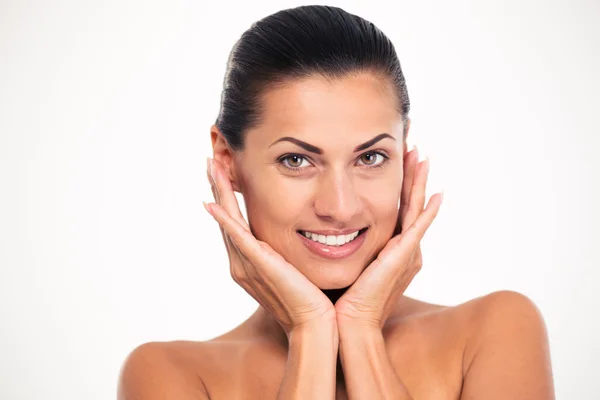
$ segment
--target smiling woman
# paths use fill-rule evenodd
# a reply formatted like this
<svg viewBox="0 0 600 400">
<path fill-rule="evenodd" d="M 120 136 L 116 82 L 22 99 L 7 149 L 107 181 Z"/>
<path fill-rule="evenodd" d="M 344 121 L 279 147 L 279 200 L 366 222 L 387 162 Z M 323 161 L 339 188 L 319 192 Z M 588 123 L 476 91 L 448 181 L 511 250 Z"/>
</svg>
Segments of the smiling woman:
<svg viewBox="0 0 600 400">
<path fill-rule="evenodd" d="M 262 398 L 301 399 L 359 398 L 380 399 L 550 399 L 554 397 L 546 328 L 538 309 L 527 297 L 513 291 L 496 292 L 454 307 L 425 303 L 403 295 L 422 263 L 420 242 L 438 213 L 443 198 L 440 192 L 425 200 L 429 163 L 407 148 L 410 103 L 405 80 L 393 44 L 374 24 L 336 7 L 306 6 L 277 12 L 253 24 L 237 42 L 229 57 L 219 115 L 210 132 L 214 155 L 206 167 L 216 201 L 204 206 L 219 224 L 228 253 L 232 278 L 260 304 L 255 313 L 233 330 L 206 342 L 147 343 L 134 350 L 123 367 L 119 388 L 120 399 Z M 233 192 L 242 193 L 249 221 L 242 216 Z"/>
</svg>

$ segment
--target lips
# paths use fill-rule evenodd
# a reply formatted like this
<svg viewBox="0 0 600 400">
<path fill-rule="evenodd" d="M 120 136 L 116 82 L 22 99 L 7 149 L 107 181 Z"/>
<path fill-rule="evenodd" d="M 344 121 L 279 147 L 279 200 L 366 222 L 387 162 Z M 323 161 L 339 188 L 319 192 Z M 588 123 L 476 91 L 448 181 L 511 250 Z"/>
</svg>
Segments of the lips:
<svg viewBox="0 0 600 400">
<path fill-rule="evenodd" d="M 333 235 L 325 235 L 325 233 L 334 233 L 320 231 L 316 232 L 306 231 L 298 231 L 297 233 L 301 240 L 310 251 L 321 257 L 329 259 L 339 259 L 347 257 L 356 252 L 363 245 L 368 229 L 367 227 L 359 230 L 340 232 L 343 234 Z M 327 243 L 332 243 L 331 245 Z"/>
</svg>

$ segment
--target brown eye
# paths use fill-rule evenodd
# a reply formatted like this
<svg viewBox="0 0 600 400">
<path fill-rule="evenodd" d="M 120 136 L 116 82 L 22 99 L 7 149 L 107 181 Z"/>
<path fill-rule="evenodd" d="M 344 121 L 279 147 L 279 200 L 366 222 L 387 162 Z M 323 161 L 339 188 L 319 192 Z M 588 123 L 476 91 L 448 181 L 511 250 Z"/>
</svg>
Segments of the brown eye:
<svg viewBox="0 0 600 400">
<path fill-rule="evenodd" d="M 280 161 L 286 168 L 293 169 L 297 169 L 306 167 L 310 165 L 306 158 L 300 155 L 291 154 L 289 155 L 284 157 L 280 159 Z"/>
<path fill-rule="evenodd" d="M 362 155 L 359 159 L 360 163 L 361 164 L 368 167 L 374 167 L 378 166 L 382 164 L 386 161 L 387 157 L 386 157 L 382 154 L 375 152 L 367 152 Z"/>
<path fill-rule="evenodd" d="M 376 154 L 372 153 L 365 153 L 365 154 L 361 156 L 361 161 L 366 165 L 371 165 L 375 163 L 376 159 Z"/>
<path fill-rule="evenodd" d="M 303 158 L 299 156 L 295 155 L 293 155 L 287 158 L 289 167 L 293 167 L 296 168 L 301 166 Z"/>
</svg>

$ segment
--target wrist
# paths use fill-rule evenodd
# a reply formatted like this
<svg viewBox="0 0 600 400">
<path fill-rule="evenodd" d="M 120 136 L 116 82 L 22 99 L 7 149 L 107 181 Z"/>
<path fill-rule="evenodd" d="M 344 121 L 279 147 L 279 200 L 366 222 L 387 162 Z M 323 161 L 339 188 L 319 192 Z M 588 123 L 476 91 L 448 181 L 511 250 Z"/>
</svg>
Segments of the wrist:
<svg viewBox="0 0 600 400">
<path fill-rule="evenodd" d="M 335 318 L 324 317 L 303 323 L 292 328 L 288 335 L 289 340 L 299 339 L 301 340 L 313 338 L 321 338 L 330 336 L 335 339 L 337 344 L 338 335 L 339 333 L 337 323 Z"/>
<path fill-rule="evenodd" d="M 376 322 L 361 320 L 354 318 L 338 318 L 337 323 L 337 328 L 340 335 L 348 336 L 349 335 L 357 336 L 374 335 L 378 335 L 382 334 L 382 328 Z"/>
</svg>

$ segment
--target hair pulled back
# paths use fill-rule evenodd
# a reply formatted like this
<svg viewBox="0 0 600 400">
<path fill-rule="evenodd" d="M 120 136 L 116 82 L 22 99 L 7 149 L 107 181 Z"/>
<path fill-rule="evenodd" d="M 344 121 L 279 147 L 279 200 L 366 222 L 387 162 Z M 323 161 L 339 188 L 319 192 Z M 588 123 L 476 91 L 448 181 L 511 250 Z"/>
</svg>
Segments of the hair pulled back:
<svg viewBox="0 0 600 400">
<path fill-rule="evenodd" d="M 243 150 L 245 132 L 260 124 L 263 111 L 261 96 L 269 90 L 283 85 L 291 80 L 316 75 L 329 79 L 342 78 L 352 73 L 366 71 L 388 80 L 394 89 L 397 99 L 397 108 L 404 121 L 405 135 L 410 103 L 404 76 L 393 44 L 373 23 L 336 7 L 316 5 L 311 5 L 282 10 L 257 21 L 238 39 L 229 55 L 223 86 L 219 114 L 215 123 L 233 150 Z"/>
</svg>

